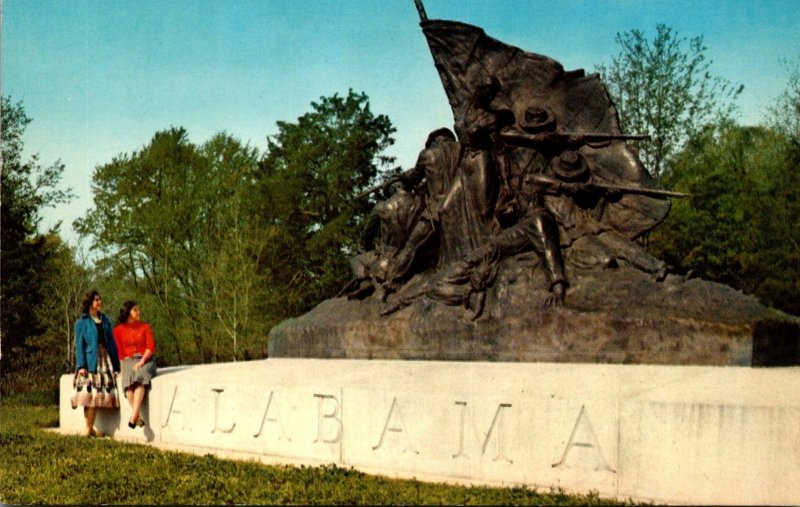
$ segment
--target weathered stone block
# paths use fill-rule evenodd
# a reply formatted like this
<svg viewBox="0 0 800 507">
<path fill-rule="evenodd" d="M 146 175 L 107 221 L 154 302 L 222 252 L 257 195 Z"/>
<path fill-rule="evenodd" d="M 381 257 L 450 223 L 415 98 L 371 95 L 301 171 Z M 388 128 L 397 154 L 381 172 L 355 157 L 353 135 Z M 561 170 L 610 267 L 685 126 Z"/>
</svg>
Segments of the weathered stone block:
<svg viewBox="0 0 800 507">
<path fill-rule="evenodd" d="M 569 292 L 564 308 L 542 309 L 547 292 L 534 266 L 521 262 L 504 263 L 496 283 L 487 293 L 486 312 L 474 322 L 465 308 L 448 306 L 423 298 L 396 313 L 386 316 L 379 315 L 384 305 L 372 299 L 361 301 L 339 298 L 325 301 L 304 315 L 284 321 L 270 331 L 269 357 L 303 357 L 444 360 L 582 362 L 641 364 L 749 365 L 800 365 L 800 319 L 762 306 L 756 299 L 721 284 L 671 275 L 662 283 L 631 267 L 582 273 Z"/>
</svg>

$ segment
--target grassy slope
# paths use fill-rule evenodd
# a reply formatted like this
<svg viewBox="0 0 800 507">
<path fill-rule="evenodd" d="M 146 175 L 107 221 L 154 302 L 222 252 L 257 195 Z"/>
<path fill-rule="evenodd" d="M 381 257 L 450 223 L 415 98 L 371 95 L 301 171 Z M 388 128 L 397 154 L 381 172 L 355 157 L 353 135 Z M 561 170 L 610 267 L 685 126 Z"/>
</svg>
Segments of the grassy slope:
<svg viewBox="0 0 800 507">
<path fill-rule="evenodd" d="M 0 405 L 0 502 L 20 504 L 222 504 L 226 503 L 269 504 L 291 503 L 354 504 L 596 504 L 607 503 L 594 496 L 580 497 L 557 493 L 541 494 L 522 488 L 461 487 L 371 476 L 353 470 L 330 466 L 315 468 L 265 465 L 249 462 L 220 460 L 214 457 L 162 451 L 146 446 L 117 442 L 110 439 L 89 439 L 43 432 L 40 428 L 58 426 L 58 407 L 46 404 L 37 404 L 35 400 L 5 398 Z"/>
</svg>

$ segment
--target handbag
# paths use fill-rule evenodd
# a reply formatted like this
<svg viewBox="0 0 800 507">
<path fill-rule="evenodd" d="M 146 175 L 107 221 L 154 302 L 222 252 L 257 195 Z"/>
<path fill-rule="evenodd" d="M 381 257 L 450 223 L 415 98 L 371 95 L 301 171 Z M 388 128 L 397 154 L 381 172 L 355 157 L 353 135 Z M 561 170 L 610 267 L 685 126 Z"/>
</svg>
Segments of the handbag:
<svg viewBox="0 0 800 507">
<path fill-rule="evenodd" d="M 84 405 L 88 405 L 91 400 L 92 394 L 92 383 L 88 373 L 84 376 L 80 376 L 76 370 L 73 379 L 73 392 L 70 401 L 72 409 L 76 409 L 79 406 Z"/>
</svg>

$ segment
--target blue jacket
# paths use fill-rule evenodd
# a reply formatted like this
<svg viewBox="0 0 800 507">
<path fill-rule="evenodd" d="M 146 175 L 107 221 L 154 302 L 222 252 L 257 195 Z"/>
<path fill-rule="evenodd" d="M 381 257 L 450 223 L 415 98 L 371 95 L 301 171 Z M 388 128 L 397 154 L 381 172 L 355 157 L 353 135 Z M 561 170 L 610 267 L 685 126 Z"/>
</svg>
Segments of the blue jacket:
<svg viewBox="0 0 800 507">
<path fill-rule="evenodd" d="M 88 313 L 85 313 L 79 317 L 74 326 L 75 334 L 75 346 L 76 370 L 84 368 L 91 372 L 97 372 L 98 352 L 98 337 L 97 328 L 95 323 Z M 111 359 L 114 371 L 120 371 L 120 366 L 116 344 L 113 336 L 112 325 L 108 317 L 104 314 L 100 313 L 101 320 L 105 338 L 106 348 Z"/>
</svg>

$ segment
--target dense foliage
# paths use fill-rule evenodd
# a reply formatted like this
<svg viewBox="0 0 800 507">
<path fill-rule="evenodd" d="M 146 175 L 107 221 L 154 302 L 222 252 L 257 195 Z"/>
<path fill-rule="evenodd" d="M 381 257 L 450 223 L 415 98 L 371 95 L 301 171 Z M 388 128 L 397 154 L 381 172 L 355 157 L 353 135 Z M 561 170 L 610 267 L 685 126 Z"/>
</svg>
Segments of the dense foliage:
<svg viewBox="0 0 800 507">
<path fill-rule="evenodd" d="M 652 140 L 639 143 L 638 152 L 645 165 L 664 188 L 688 192 L 694 196 L 689 200 L 674 200 L 670 216 L 647 239 L 649 249 L 681 272 L 693 271 L 698 276 L 727 284 L 759 297 L 763 302 L 789 312 L 800 313 L 800 247 L 800 206 L 800 169 L 798 165 L 800 126 L 800 65 L 792 70 L 787 88 L 776 100 L 763 127 L 743 127 L 734 123 L 735 101 L 742 89 L 712 74 L 702 37 L 682 38 L 670 26 L 658 25 L 652 41 L 640 29 L 619 33 L 615 36 L 621 52 L 607 65 L 597 66 L 619 111 L 624 132 L 649 134 Z"/>
<path fill-rule="evenodd" d="M 726 123 L 715 127 L 710 127 L 693 138 L 676 158 L 672 169 L 664 178 L 665 186 L 693 194 L 690 200 L 676 200 L 667 221 L 653 232 L 650 239 L 650 248 L 657 255 L 683 271 L 695 270 L 699 276 L 733 286 L 758 297 L 765 303 L 795 314 L 800 314 L 800 145 L 776 131 L 762 127 L 743 127 Z"/>
<path fill-rule="evenodd" d="M 116 305 L 127 299 L 139 301 L 146 319 L 158 330 L 159 355 L 171 362 L 208 362 L 222 359 L 233 360 L 249 355 L 253 337 L 264 331 L 252 318 L 259 285 L 254 262 L 264 244 L 254 232 L 251 212 L 254 174 L 258 158 L 257 151 L 225 134 L 218 134 L 200 147 L 190 143 L 185 129 L 174 128 L 156 133 L 148 145 L 130 155 L 122 155 L 96 169 L 93 180 L 94 208 L 75 224 L 77 231 L 93 235 L 94 247 L 102 257 L 98 265 L 104 270 L 102 289 Z M 105 310 L 114 315 L 114 305 Z"/>
<path fill-rule="evenodd" d="M 644 32 L 636 29 L 616 34 L 616 40 L 621 52 L 613 58 L 610 64 L 597 67 L 620 114 L 623 131 L 630 134 L 642 134 L 651 136 L 651 141 L 640 143 L 639 156 L 656 179 L 668 170 L 671 159 L 683 146 L 686 141 L 707 125 L 730 117 L 734 111 L 734 101 L 742 89 L 721 78 L 712 76 L 710 69 L 712 63 L 707 57 L 702 37 L 683 38 L 669 26 L 658 24 L 653 40 L 648 40 Z"/>
<path fill-rule="evenodd" d="M 783 64 L 789 72 L 788 82 L 786 87 L 769 108 L 769 114 L 767 120 L 768 125 L 778 131 L 790 138 L 796 141 L 800 140 L 800 56 L 792 62 L 787 59 L 783 59 Z"/>
<path fill-rule="evenodd" d="M 335 95 L 312 103 L 312 111 L 298 118 L 296 122 L 278 122 L 279 133 L 269 140 L 267 153 L 261 163 L 259 188 L 261 225 L 269 238 L 270 248 L 264 252 L 261 265 L 272 293 L 268 313 L 272 315 L 297 315 L 326 298 L 335 295 L 349 277 L 348 257 L 355 251 L 359 228 L 372 206 L 368 200 L 355 198 L 359 192 L 373 183 L 380 170 L 394 161 L 381 153 L 394 142 L 391 136 L 395 130 L 387 116 L 372 114 L 366 95 L 353 93 L 352 89 L 346 97 Z"/>
<path fill-rule="evenodd" d="M 2 155 L 0 233 L 0 270 L 2 277 L 0 288 L 0 332 L 3 362 L 0 385 L 5 392 L 12 385 L 31 385 L 33 373 L 57 374 L 60 369 L 52 363 L 64 360 L 41 352 L 40 342 L 43 336 L 52 332 L 52 322 L 43 315 L 54 303 L 53 294 L 49 289 L 57 270 L 53 264 L 58 262 L 63 247 L 54 230 L 43 233 L 38 230 L 43 208 L 67 201 L 71 192 L 57 188 L 65 166 L 59 162 L 43 167 L 35 155 L 23 161 L 23 133 L 31 120 L 26 114 L 22 105 L 4 96 L 0 108 L 2 112 L 2 128 L 0 132 L 0 151 Z"/>
<path fill-rule="evenodd" d="M 148 145 L 130 155 L 122 154 L 96 169 L 93 180 L 94 208 L 75 224 L 78 231 L 92 235 L 101 271 L 101 291 L 112 304 L 105 310 L 111 313 L 126 298 L 138 301 L 157 334 L 160 361 L 169 364 L 239 360 L 266 356 L 266 335 L 272 324 L 298 313 L 334 293 L 347 277 L 347 259 L 362 216 L 369 211 L 369 202 L 354 200 L 354 194 L 374 180 L 380 166 L 389 161 L 380 153 L 392 143 L 393 127 L 386 116 L 372 114 L 366 95 L 350 92 L 347 97 L 324 97 L 295 123 L 278 122 L 278 134 L 269 139 L 266 155 L 222 132 L 200 146 L 190 142 L 184 128 L 174 128 L 156 133 Z"/>
</svg>

